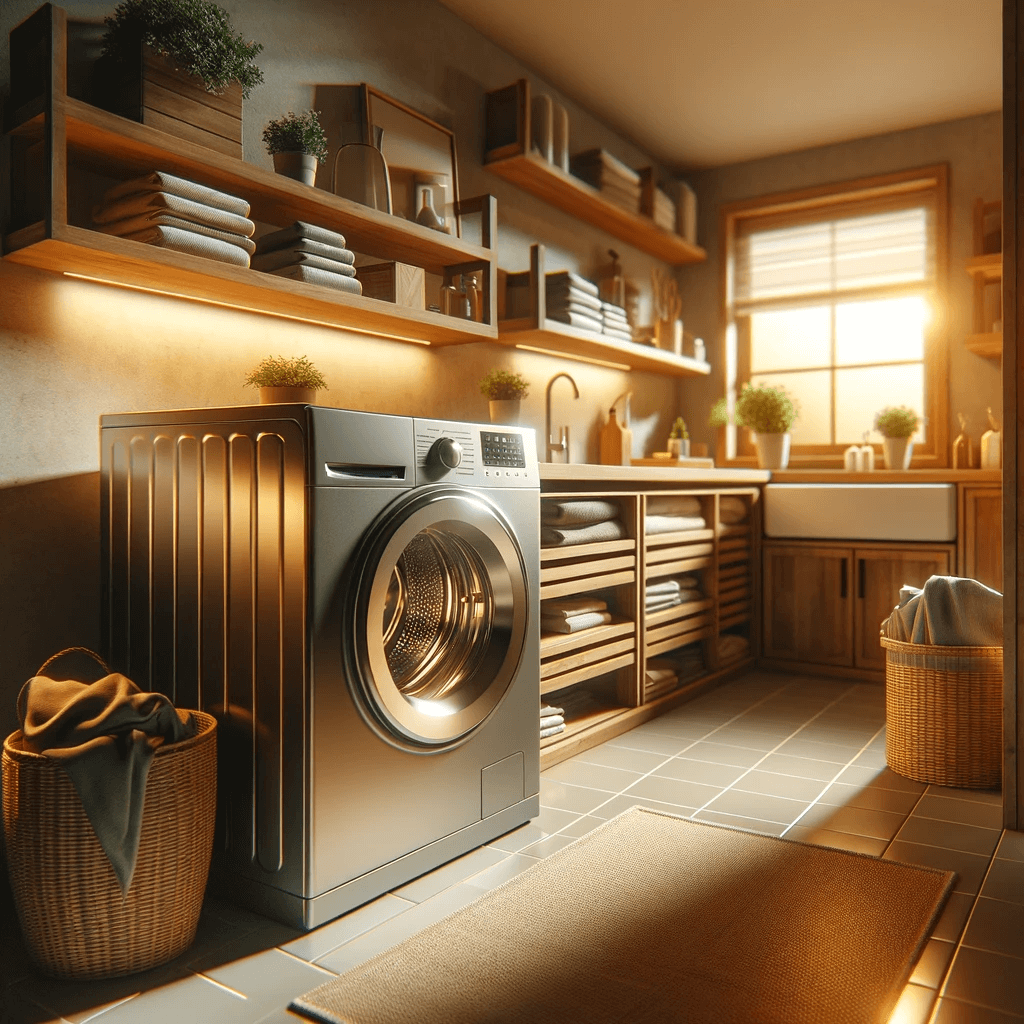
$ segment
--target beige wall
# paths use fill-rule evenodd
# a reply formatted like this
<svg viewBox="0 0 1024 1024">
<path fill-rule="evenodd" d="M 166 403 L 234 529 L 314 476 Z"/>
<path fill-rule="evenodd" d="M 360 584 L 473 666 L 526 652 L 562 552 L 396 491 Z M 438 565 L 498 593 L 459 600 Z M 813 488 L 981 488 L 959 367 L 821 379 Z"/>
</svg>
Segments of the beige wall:
<svg viewBox="0 0 1024 1024">
<path fill-rule="evenodd" d="M 1002 192 L 1001 115 L 997 112 L 734 165 L 694 174 L 690 179 L 699 196 L 699 235 L 708 253 L 708 262 L 678 272 L 688 329 L 705 338 L 713 368 L 711 377 L 683 385 L 683 409 L 695 426 L 690 432 L 695 438 L 711 440 L 712 431 L 705 425 L 711 404 L 725 389 L 721 366 L 723 294 L 719 260 L 719 210 L 722 204 L 767 194 L 945 162 L 950 166 L 950 222 L 948 288 L 948 320 L 950 437 L 956 436 L 956 412 L 967 414 L 976 449 L 986 423 L 986 407 L 991 406 L 998 417 L 1001 406 L 1000 364 L 966 351 L 963 339 L 972 332 L 971 281 L 963 266 L 973 253 L 972 209 L 975 198 L 998 199 Z"/>
<path fill-rule="evenodd" d="M 577 381 L 582 398 L 574 403 L 564 380 L 555 388 L 555 420 L 571 426 L 573 462 L 597 461 L 597 434 L 609 405 L 626 388 L 634 390 L 634 452 L 659 449 L 677 412 L 678 384 L 674 378 L 624 372 L 486 344 L 434 349 L 71 280 L 0 261 L 0 569 L 0 736 L 15 728 L 14 698 L 20 686 L 53 651 L 73 643 L 99 647 L 98 416 L 108 411 L 234 405 L 254 400 L 241 382 L 248 369 L 267 353 L 306 354 L 322 369 L 329 383 L 326 405 L 392 413 L 486 420 L 488 407 L 477 382 L 494 365 L 515 367 L 532 382 L 523 422 L 543 431 L 545 383 L 563 369 Z M 226 1 L 237 30 L 265 44 L 259 60 L 266 80 L 243 105 L 245 160 L 271 168 L 260 140 L 262 125 L 275 115 L 312 106 L 315 85 L 365 81 L 456 130 L 462 196 L 491 192 L 499 198 L 499 265 L 511 271 L 527 269 L 530 241 L 547 243 L 549 269 L 569 268 L 590 274 L 613 243 L 631 276 L 646 282 L 654 262 L 482 170 L 483 93 L 524 76 L 568 105 L 574 151 L 601 145 L 636 167 L 651 161 L 432 0 Z M 8 92 L 7 31 L 38 7 L 38 0 L 5 0 L 0 15 L 0 95 Z M 116 4 L 68 0 L 62 4 L 72 19 L 99 22 Z"/>
</svg>

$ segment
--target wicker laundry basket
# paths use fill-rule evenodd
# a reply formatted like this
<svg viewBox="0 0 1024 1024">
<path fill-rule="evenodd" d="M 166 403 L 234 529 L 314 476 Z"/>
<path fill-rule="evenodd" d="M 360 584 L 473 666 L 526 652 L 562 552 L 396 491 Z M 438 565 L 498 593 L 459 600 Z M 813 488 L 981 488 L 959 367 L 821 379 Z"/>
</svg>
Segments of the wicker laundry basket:
<svg viewBox="0 0 1024 1024">
<path fill-rule="evenodd" d="M 881 643 L 886 652 L 886 761 L 893 771 L 917 781 L 962 788 L 992 788 L 1001 783 L 1003 647 L 950 647 L 907 643 L 881 637 Z"/>
<path fill-rule="evenodd" d="M 23 735 L 19 729 L 5 740 L 2 753 L 3 821 L 9 872 L 17 911 L 29 953 L 43 971 L 61 978 L 103 978 L 135 973 L 171 960 L 193 943 L 203 900 L 212 850 L 216 795 L 216 720 L 204 712 L 192 711 L 198 730 L 192 738 L 158 747 L 147 777 L 139 850 L 131 885 L 125 898 L 71 781 L 57 760 L 21 749 Z"/>
</svg>

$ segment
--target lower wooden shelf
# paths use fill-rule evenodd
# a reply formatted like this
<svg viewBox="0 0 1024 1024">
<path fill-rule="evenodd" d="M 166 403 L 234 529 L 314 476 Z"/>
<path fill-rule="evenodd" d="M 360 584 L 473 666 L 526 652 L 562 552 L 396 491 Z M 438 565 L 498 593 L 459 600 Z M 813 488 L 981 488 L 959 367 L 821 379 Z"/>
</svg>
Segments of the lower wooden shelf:
<svg viewBox="0 0 1024 1024">
<path fill-rule="evenodd" d="M 1003 351 L 1003 336 L 1002 331 L 991 331 L 969 335 L 965 341 L 965 347 L 974 354 L 993 359 L 1001 359 Z"/>
</svg>

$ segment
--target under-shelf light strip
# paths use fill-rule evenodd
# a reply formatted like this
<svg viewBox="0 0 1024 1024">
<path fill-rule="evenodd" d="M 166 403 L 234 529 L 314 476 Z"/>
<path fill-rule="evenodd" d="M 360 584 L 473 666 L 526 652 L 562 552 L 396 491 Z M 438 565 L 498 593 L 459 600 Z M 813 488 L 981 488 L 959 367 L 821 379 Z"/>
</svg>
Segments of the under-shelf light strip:
<svg viewBox="0 0 1024 1024">
<path fill-rule="evenodd" d="M 541 347 L 523 344 L 516 344 L 515 348 L 523 350 L 557 357 L 561 359 L 570 358 L 574 360 L 593 364 L 623 371 L 629 371 L 633 368 L 630 365 L 612 361 L 570 353 L 561 352 Z"/>
<path fill-rule="evenodd" d="M 393 340 L 429 346 L 431 341 L 402 335 L 386 333 L 377 329 L 370 329 L 333 323 L 312 318 L 251 307 L 240 304 L 189 295 L 172 291 L 114 281 L 99 277 L 65 271 L 62 276 L 75 279 L 133 291 L 173 298 L 287 320 Z"/>
</svg>

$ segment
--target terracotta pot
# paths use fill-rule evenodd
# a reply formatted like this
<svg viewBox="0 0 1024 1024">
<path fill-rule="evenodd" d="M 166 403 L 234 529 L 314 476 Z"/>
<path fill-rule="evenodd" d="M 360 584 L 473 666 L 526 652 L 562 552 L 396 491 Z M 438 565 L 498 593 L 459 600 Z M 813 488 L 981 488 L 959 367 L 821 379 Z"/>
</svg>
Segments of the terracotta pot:
<svg viewBox="0 0 1024 1024">
<path fill-rule="evenodd" d="M 755 433 L 755 440 L 759 467 L 763 469 L 776 470 L 786 468 L 789 460 L 791 443 L 791 435 L 787 433 Z"/>
<path fill-rule="evenodd" d="M 886 469 L 893 470 L 905 470 L 909 468 L 912 456 L 913 442 L 910 438 L 896 438 L 884 437 L 883 442 L 883 449 Z"/>
<path fill-rule="evenodd" d="M 489 400 L 489 407 L 490 423 L 495 424 L 507 424 L 514 425 L 519 423 L 521 399 L 511 399 L 509 400 Z"/>
<path fill-rule="evenodd" d="M 302 182 L 310 186 L 314 185 L 318 162 L 315 156 L 302 152 L 281 152 L 273 154 L 275 172 Z"/>
<path fill-rule="evenodd" d="M 292 403 L 315 404 L 317 389 L 306 387 L 272 387 L 266 386 L 259 388 L 260 404 L 271 404 Z"/>
</svg>

